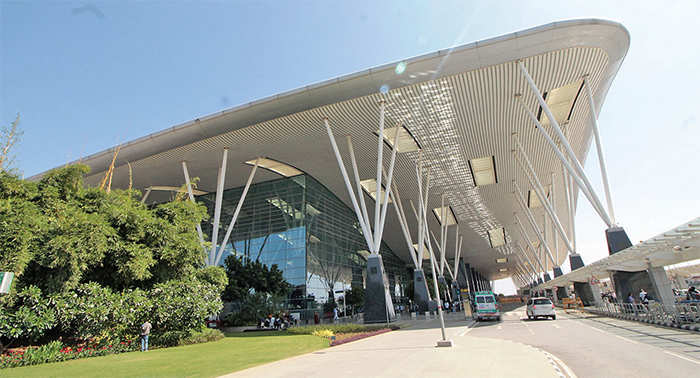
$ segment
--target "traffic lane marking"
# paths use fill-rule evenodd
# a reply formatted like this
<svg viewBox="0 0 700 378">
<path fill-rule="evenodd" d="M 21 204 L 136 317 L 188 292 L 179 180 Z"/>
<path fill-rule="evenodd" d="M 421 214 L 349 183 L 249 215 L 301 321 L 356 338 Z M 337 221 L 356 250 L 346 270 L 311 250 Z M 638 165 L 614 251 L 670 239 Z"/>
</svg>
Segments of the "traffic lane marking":
<svg viewBox="0 0 700 378">
<path fill-rule="evenodd" d="M 583 321 L 578 323 L 596 331 L 610 335 L 634 344 L 643 345 L 647 345 L 650 347 L 655 348 L 665 353 L 684 360 L 700 365 L 700 361 L 692 358 L 681 355 L 677 353 L 673 352 L 649 342 L 639 342 L 616 334 L 584 323 Z M 606 322 L 602 322 L 612 329 L 621 329 L 610 323 Z"/>
<path fill-rule="evenodd" d="M 674 356 L 693 363 L 698 364 L 700 365 L 700 361 L 698 361 L 694 359 L 680 355 L 676 353 L 666 350 L 663 352 L 673 356 Z"/>
</svg>

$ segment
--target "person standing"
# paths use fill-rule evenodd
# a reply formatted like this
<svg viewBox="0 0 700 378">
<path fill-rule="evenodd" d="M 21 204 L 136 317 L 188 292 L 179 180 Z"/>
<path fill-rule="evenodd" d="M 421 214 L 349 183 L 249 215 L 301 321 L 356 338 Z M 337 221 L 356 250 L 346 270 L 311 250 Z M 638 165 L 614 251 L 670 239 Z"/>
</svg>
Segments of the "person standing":
<svg viewBox="0 0 700 378">
<path fill-rule="evenodd" d="M 337 307 L 333 309 L 333 319 L 334 323 L 337 323 L 339 319 L 338 313 L 338 309 Z"/>
<path fill-rule="evenodd" d="M 143 352 L 148 351 L 148 343 L 150 332 L 152 327 L 151 323 L 147 320 L 141 325 L 141 331 L 140 335 L 141 339 L 141 351 Z"/>
</svg>

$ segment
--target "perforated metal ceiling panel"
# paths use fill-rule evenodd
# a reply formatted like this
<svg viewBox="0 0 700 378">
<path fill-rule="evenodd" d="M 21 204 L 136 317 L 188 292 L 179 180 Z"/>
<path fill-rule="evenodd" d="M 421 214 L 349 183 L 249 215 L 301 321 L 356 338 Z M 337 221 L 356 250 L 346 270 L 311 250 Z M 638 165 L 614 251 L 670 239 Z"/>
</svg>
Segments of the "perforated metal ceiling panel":
<svg viewBox="0 0 700 378">
<path fill-rule="evenodd" d="M 458 220 L 460 233 L 465 236 L 461 256 L 491 280 L 505 277 L 515 270 L 516 259 L 509 259 L 507 264 L 496 264 L 496 258 L 510 254 L 519 235 L 513 225 L 513 212 L 519 208 L 513 197 L 515 179 L 524 191 L 532 188 L 510 153 L 514 148 L 512 133 L 517 132 L 544 186 L 551 184 L 549 174 L 553 172 L 558 190 L 555 207 L 567 230 L 561 166 L 514 96 L 519 93 L 527 107 L 536 113 L 538 105 L 515 61 L 521 58 L 542 92 L 573 83 L 587 73 L 599 107 L 627 50 L 629 35 L 619 24 L 588 20 L 553 24 L 453 49 L 449 56 L 442 52 L 408 60 L 406 70 L 402 75 L 393 74 L 393 64 L 325 83 L 241 107 L 129 143 L 120 152 L 112 186 L 127 187 L 129 180 L 127 161 L 132 163 L 134 187 L 141 188 L 156 185 L 180 186 L 184 181 L 180 161 L 187 160 L 191 177 L 200 177 L 199 189 L 214 192 L 223 148 L 229 147 L 225 188 L 243 186 L 251 167 L 243 163 L 260 156 L 287 163 L 313 176 L 349 204 L 349 199 L 321 118 L 328 117 L 347 167 L 349 162 L 345 135 L 352 136 L 361 179 L 373 178 L 376 173 L 376 154 L 380 99 L 387 102 L 386 126 L 403 124 L 422 146 L 422 159 L 431 171 L 429 209 L 440 207 L 440 196 L 444 193 Z M 588 103 L 579 98 L 574 107 L 570 122 L 565 127 L 579 160 L 584 161 L 591 139 Z M 398 154 L 394 177 L 407 210 L 418 195 L 414 165 L 419 155 L 418 151 Z M 475 188 L 468 160 L 494 155 L 498 183 Z M 397 219 L 390 208 L 384 239 L 406 262 L 410 260 Z M 98 183 L 109 163 L 110 153 L 106 151 L 83 160 L 94 168 L 87 182 Z M 492 250 L 487 231 L 500 227 L 506 230 L 506 245 Z M 259 169 L 254 182 L 262 182 L 281 176 Z M 455 226 L 448 233 L 448 255 L 453 255 Z M 559 262 L 565 261 L 566 251 L 562 242 L 556 254 Z M 541 226 L 544 209 L 538 208 L 533 211 Z M 412 214 L 407 215 L 415 239 L 415 223 Z M 439 226 L 434 217 L 429 217 L 430 227 L 437 230 Z M 388 164 L 390 149 L 384 148 L 384 161 Z M 387 84 L 391 89 L 385 94 L 377 90 Z M 255 114 L 256 105 L 259 112 L 275 109 L 268 114 Z M 369 207 L 374 205 L 373 199 L 365 195 Z M 149 199 L 160 200 L 154 192 Z M 531 241 L 537 239 L 529 229 Z"/>
</svg>

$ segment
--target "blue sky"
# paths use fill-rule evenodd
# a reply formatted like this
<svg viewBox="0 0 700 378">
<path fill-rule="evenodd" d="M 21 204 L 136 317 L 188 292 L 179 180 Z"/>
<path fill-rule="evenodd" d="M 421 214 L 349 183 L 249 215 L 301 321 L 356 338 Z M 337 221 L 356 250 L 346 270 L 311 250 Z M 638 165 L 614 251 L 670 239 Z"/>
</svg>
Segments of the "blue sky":
<svg viewBox="0 0 700 378">
<path fill-rule="evenodd" d="M 17 152 L 17 167 L 28 176 L 126 141 L 245 102 L 384 63 L 559 20 L 577 18 L 605 18 L 623 23 L 633 36 L 629 52 L 599 116 L 617 217 L 635 243 L 700 215 L 700 179 L 697 172 L 700 161 L 700 129 L 698 122 L 700 72 L 696 33 L 698 6 L 696 2 L 629 2 L 591 1 L 577 2 L 503 1 L 499 2 L 359 1 L 233 1 L 229 2 L 153 1 L 0 1 L 0 124 L 8 125 L 19 111 L 24 137 Z M 577 215 L 577 235 L 584 261 L 593 261 L 606 255 L 602 223 L 582 196 Z M 595 185 L 601 187 L 594 150 L 585 165 Z"/>
</svg>

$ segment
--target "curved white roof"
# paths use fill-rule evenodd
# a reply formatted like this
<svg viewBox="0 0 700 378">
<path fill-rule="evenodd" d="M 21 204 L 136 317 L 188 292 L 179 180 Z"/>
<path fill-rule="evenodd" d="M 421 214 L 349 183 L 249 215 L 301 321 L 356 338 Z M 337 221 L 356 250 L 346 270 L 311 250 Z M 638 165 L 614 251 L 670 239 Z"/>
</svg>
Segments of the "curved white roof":
<svg viewBox="0 0 700 378">
<path fill-rule="evenodd" d="M 250 168 L 244 162 L 261 155 L 285 162 L 312 175 L 349 204 L 349 200 L 321 118 L 328 116 L 342 152 L 347 157 L 341 135 L 352 135 L 362 179 L 373 177 L 376 169 L 376 135 L 379 100 L 387 100 L 387 126 L 402 122 L 416 138 L 423 149 L 423 158 L 432 168 L 430 208 L 439 208 L 440 194 L 445 193 L 460 223 L 460 233 L 465 235 L 462 257 L 492 280 L 511 275 L 512 262 L 496 265 L 495 258 L 511 253 L 510 247 L 490 248 L 487 230 L 504 226 L 509 243 L 519 238 L 513 223 L 513 212 L 517 207 L 512 197 L 514 179 L 526 191 L 529 187 L 528 182 L 511 157 L 512 144 L 511 133 L 517 132 L 540 178 L 548 184 L 549 172 L 555 172 L 555 180 L 561 180 L 560 164 L 515 99 L 515 93 L 522 93 L 524 102 L 535 113 L 538 106 L 515 62 L 522 59 L 541 91 L 548 91 L 574 82 L 587 75 L 599 108 L 629 48 L 629 34 L 621 24 L 599 20 L 574 20 L 554 23 L 405 60 L 407 70 L 398 76 L 395 71 L 396 62 L 301 88 L 226 110 L 131 141 L 121 146 L 112 186 L 127 187 L 129 179 L 127 161 L 132 165 L 134 186 L 140 189 L 155 185 L 180 186 L 184 181 L 179 161 L 188 160 L 190 175 L 200 177 L 199 189 L 214 192 L 222 148 L 230 147 L 225 188 L 243 186 Z M 571 143 L 581 162 L 585 159 L 591 137 L 588 107 L 586 101 L 576 101 L 567 126 Z M 417 197 L 413 165 L 417 152 L 399 154 L 394 175 L 403 201 Z M 468 160 L 484 156 L 495 156 L 498 184 L 479 187 L 473 185 Z M 409 260 L 397 218 L 389 211 L 384 239 L 397 254 Z M 98 183 L 111 162 L 114 148 L 80 159 L 93 169 L 87 182 Z M 272 173 L 258 171 L 255 182 L 261 182 L 280 177 Z M 564 195 L 558 194 L 556 208 L 559 214 L 565 214 Z M 564 262 L 566 253 L 561 242 L 557 258 Z M 387 94 L 378 92 L 383 84 L 391 88 Z M 534 211 L 541 223 L 542 209 Z M 434 218 L 431 227 L 438 227 Z"/>
</svg>

